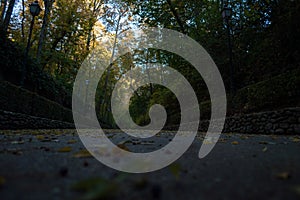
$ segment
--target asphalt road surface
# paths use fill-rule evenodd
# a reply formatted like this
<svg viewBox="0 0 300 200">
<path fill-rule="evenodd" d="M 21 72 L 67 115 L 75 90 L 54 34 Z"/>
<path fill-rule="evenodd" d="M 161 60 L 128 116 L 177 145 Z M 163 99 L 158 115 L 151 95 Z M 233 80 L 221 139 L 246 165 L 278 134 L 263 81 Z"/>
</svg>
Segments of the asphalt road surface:
<svg viewBox="0 0 300 200">
<path fill-rule="evenodd" d="M 300 199 L 300 136 L 253 135 L 223 134 L 221 138 L 211 153 L 203 159 L 198 159 L 198 154 L 203 138 L 200 134 L 189 149 L 181 158 L 171 165 L 158 171 L 144 174 L 131 174 L 117 171 L 106 166 L 99 162 L 86 151 L 75 130 L 24 130 L 22 131 L 0 131 L 0 199 L 101 199 L 148 200 L 160 199 L 164 200 L 177 199 L 191 200 L 206 199 L 282 199 L 287 200 Z M 130 151 L 145 152 L 150 152 L 160 148 L 172 140 L 174 133 L 166 132 L 147 140 L 134 140 L 117 131 L 109 131 L 108 137 L 122 148 Z"/>
</svg>

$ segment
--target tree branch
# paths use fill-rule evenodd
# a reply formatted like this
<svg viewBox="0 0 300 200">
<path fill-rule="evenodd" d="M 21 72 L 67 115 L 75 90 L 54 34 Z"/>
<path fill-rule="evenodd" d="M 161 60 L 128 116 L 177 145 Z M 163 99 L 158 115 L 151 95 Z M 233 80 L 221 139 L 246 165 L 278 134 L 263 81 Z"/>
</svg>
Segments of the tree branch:
<svg viewBox="0 0 300 200">
<path fill-rule="evenodd" d="M 171 11 L 173 14 L 176 20 L 180 27 L 181 31 L 183 34 L 187 34 L 186 29 L 185 31 L 184 25 L 179 16 L 179 15 L 176 10 L 173 6 L 171 0 L 167 0 L 167 2 L 171 10 Z"/>
</svg>

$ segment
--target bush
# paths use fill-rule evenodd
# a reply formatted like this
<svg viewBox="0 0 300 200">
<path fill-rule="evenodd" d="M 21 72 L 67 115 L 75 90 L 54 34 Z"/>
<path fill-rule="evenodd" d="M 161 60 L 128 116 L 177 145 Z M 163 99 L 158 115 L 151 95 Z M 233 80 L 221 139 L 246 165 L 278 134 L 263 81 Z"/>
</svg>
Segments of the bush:
<svg viewBox="0 0 300 200">
<path fill-rule="evenodd" d="M 286 107 L 295 107 L 300 105 L 300 70 L 294 70 L 289 72 L 275 77 L 244 88 L 238 91 L 232 103 L 233 103 L 236 112 L 240 112 L 245 113 L 265 111 L 273 110 Z"/>
</svg>

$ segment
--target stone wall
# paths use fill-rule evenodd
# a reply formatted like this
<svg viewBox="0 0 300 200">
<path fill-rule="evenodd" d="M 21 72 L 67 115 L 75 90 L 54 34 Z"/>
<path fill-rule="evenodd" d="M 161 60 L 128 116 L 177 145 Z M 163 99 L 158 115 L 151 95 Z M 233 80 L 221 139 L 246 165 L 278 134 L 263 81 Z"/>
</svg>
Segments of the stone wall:
<svg viewBox="0 0 300 200">
<path fill-rule="evenodd" d="M 288 108 L 280 110 L 258 113 L 250 114 L 239 116 L 230 117 L 226 119 L 223 132 L 230 133 L 237 133 L 260 134 L 300 134 L 300 107 L 295 108 Z M 202 121 L 200 124 L 200 131 L 206 132 L 208 128 L 209 121 Z"/>
<path fill-rule="evenodd" d="M 258 134 L 285 134 L 289 135 L 296 134 L 300 134 L 300 106 L 295 108 L 287 108 L 275 111 L 272 111 L 257 113 L 228 117 L 226 118 L 224 126 L 223 133 L 235 133 Z M 200 132 L 207 132 L 210 120 L 203 120 L 200 122 L 199 129 Z M 166 130 L 178 130 L 178 124 L 173 126 L 167 126 L 163 128 Z M 183 127 L 188 127 L 188 124 L 184 124 Z"/>
<path fill-rule="evenodd" d="M 36 93 L 31 92 L 20 87 L 18 87 L 8 82 L 2 81 L 0 83 L 0 110 L 3 110 L 12 112 L 17 113 L 44 118 L 61 121 L 65 121 L 73 124 L 73 118 L 72 111 L 55 102 L 49 100 L 45 98 L 40 96 Z"/>
</svg>

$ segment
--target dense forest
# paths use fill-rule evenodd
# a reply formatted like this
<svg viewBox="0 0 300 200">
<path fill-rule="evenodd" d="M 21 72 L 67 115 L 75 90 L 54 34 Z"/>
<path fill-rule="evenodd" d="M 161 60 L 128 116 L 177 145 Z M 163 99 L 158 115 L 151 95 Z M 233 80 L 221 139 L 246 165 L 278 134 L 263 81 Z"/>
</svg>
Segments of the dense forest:
<svg viewBox="0 0 300 200">
<path fill-rule="evenodd" d="M 205 48 L 214 60 L 220 71 L 228 91 L 229 109 L 229 114 L 246 113 L 299 105 L 300 59 L 300 25 L 298 21 L 300 17 L 300 0 L 190 0 L 186 1 L 176 0 L 126 0 L 122 1 L 102 0 L 42 0 L 38 2 L 43 11 L 35 19 L 29 45 L 30 51 L 26 52 L 32 18 L 29 9 L 30 0 L 2 0 L 0 11 L 1 34 L 0 43 L 1 78 L 28 89 L 70 108 L 73 84 L 77 73 L 82 63 L 90 52 L 99 47 L 104 39 L 117 43 L 122 39 L 118 37 L 122 32 L 135 27 L 158 27 L 176 30 L 191 37 Z M 146 63 L 163 63 L 177 70 L 184 75 L 193 87 L 198 97 L 202 117 L 208 118 L 210 106 L 209 95 L 205 84 L 198 72 L 188 63 L 177 55 L 157 49 L 147 49 L 142 51 L 137 51 L 133 54 L 127 54 L 114 61 L 102 78 L 98 86 L 96 98 L 96 107 L 98 116 L 101 120 L 113 124 L 113 119 L 110 113 L 110 96 L 116 83 L 124 73 L 133 68 L 140 66 L 150 67 Z M 180 118 L 177 100 L 170 90 L 158 85 L 147 85 L 140 88 L 131 99 L 130 112 L 136 123 L 143 125 L 149 122 L 148 110 L 155 102 L 164 105 L 169 115 L 168 124 L 177 123 Z M 224 20 L 221 13 L 224 7 L 230 8 L 232 12 L 230 18 Z M 111 56 L 111 52 L 102 49 L 104 56 Z M 230 61 L 229 50 L 232 54 L 232 66 Z"/>
</svg>

